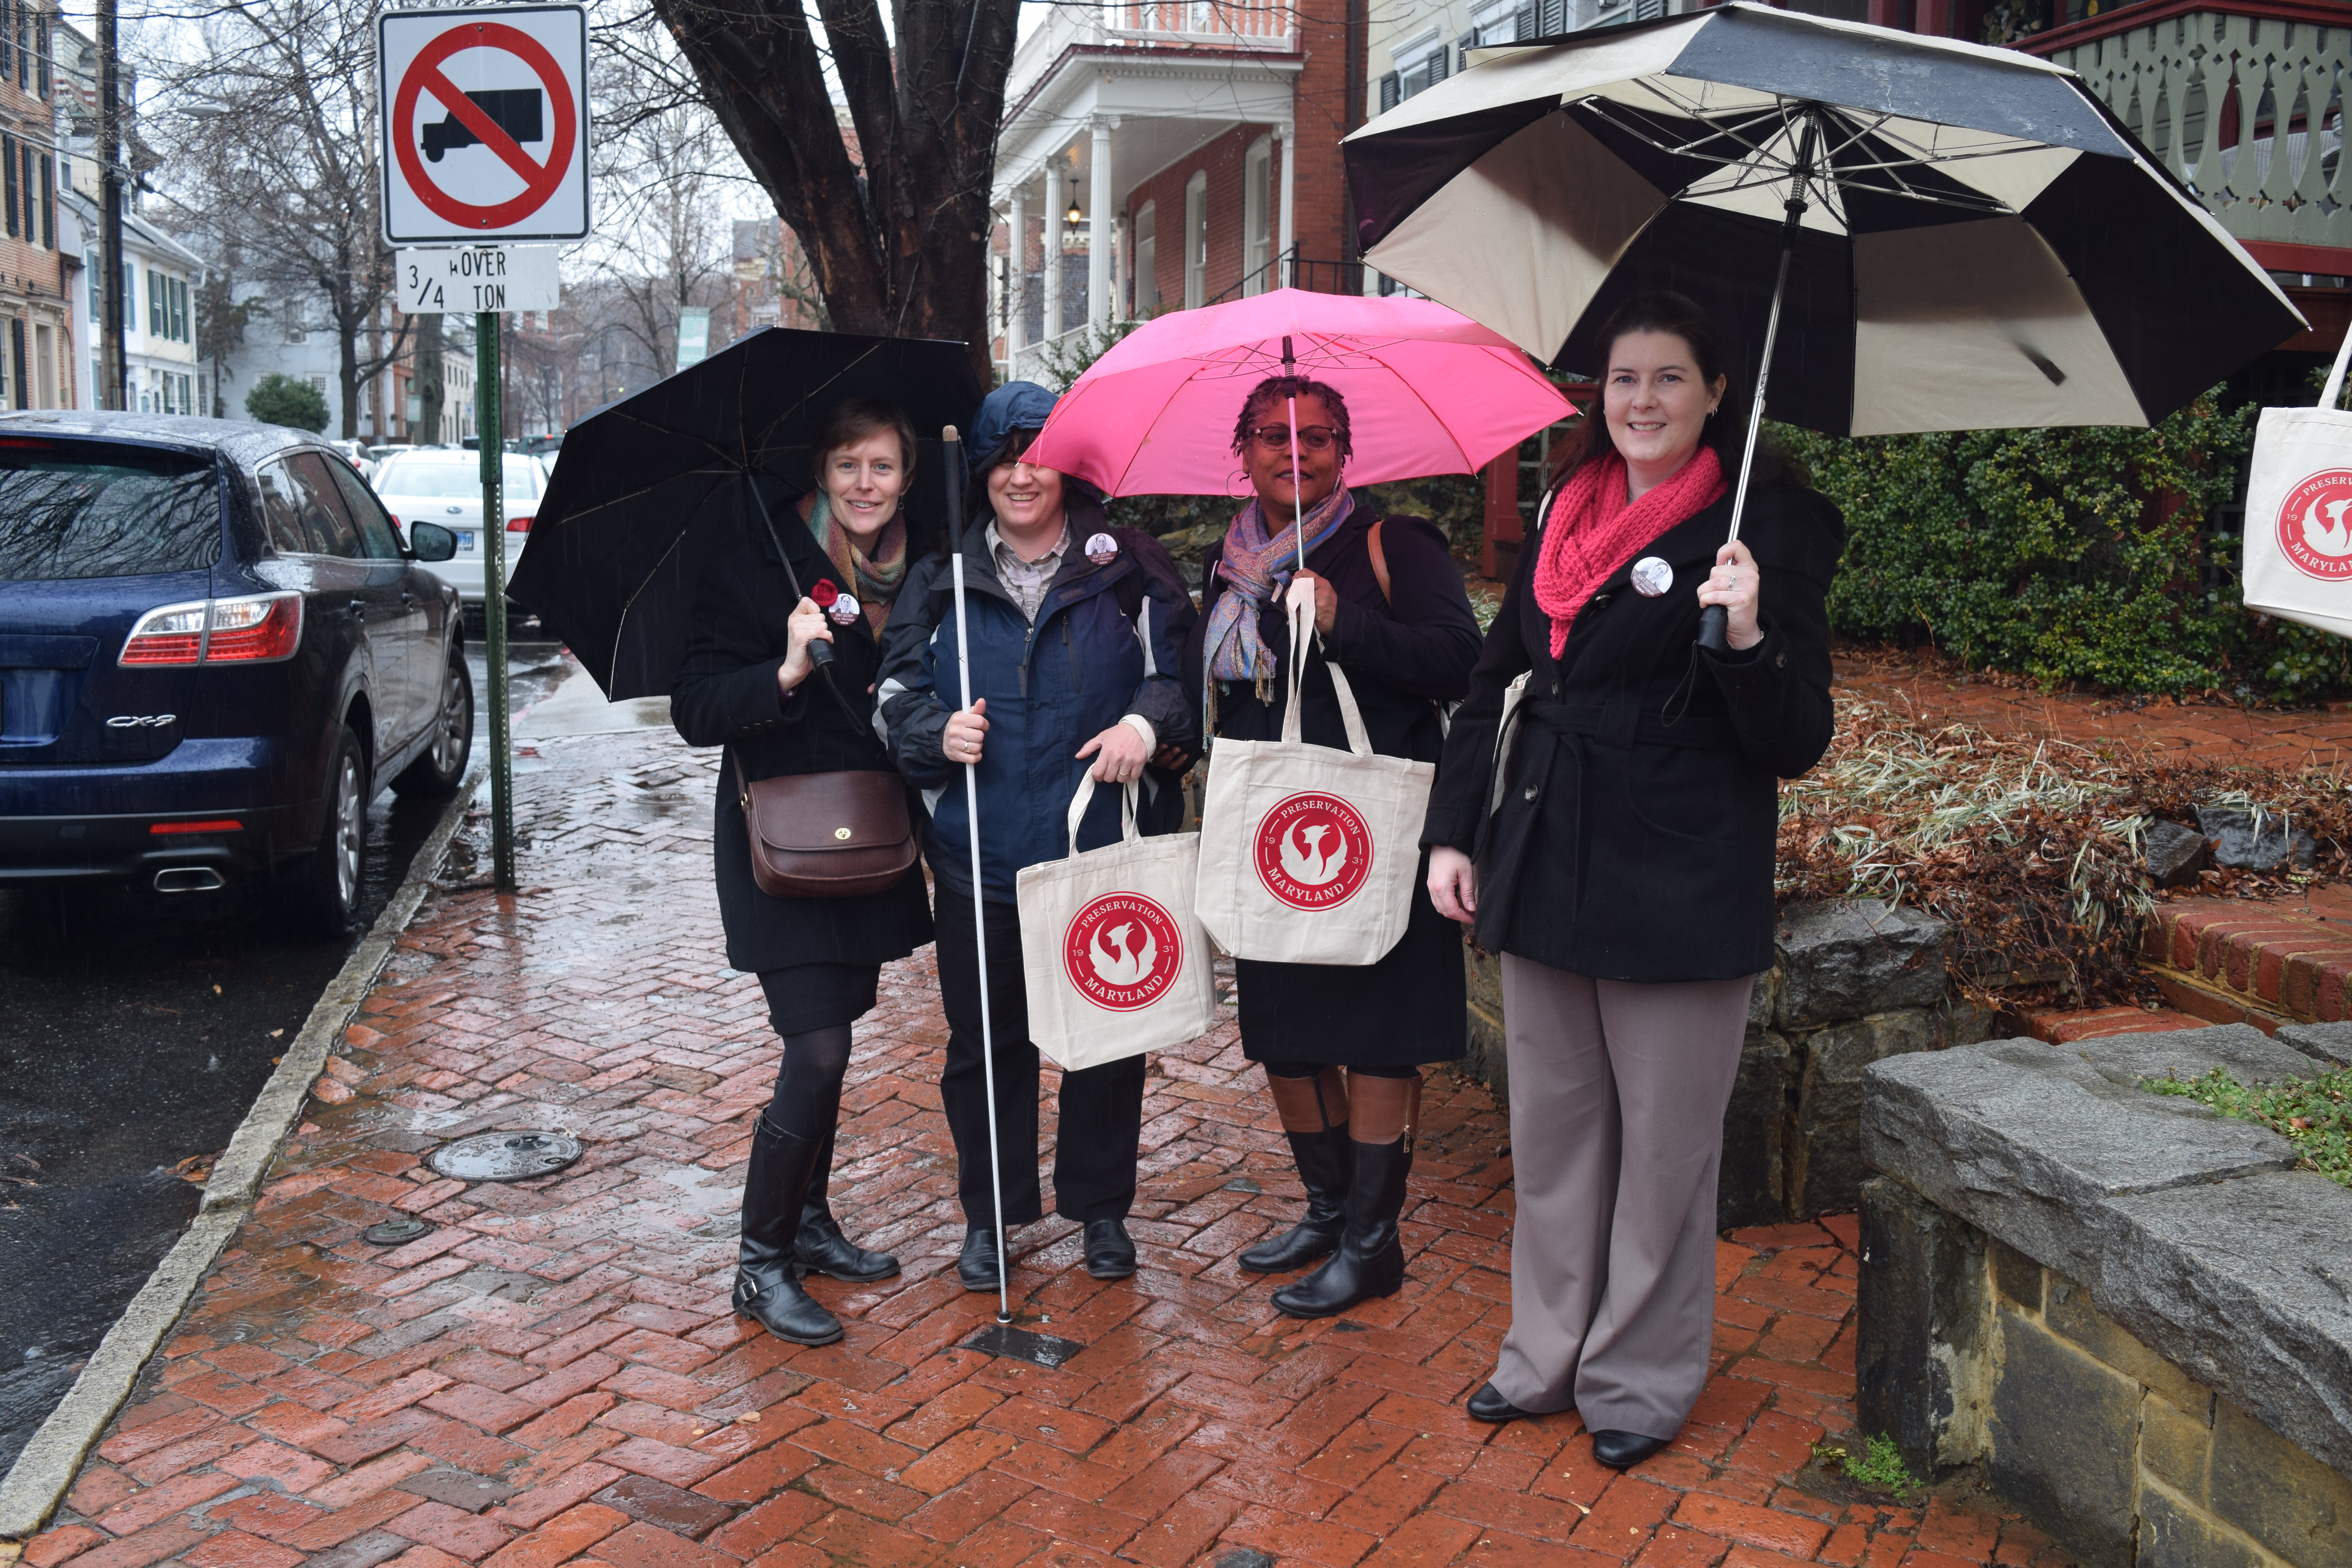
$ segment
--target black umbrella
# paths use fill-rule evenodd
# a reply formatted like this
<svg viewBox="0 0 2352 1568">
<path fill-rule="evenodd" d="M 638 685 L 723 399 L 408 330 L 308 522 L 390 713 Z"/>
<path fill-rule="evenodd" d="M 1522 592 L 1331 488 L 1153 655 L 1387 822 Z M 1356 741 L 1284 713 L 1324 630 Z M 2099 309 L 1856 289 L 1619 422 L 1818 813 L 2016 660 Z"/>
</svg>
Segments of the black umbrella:
<svg viewBox="0 0 2352 1568">
<path fill-rule="evenodd" d="M 1771 415 L 1833 436 L 2074 425 L 2148 426 L 2305 325 L 2277 286 L 2071 71 L 2024 54 L 1737 4 L 1654 22 L 1585 32 L 1492 58 L 1382 115 L 1348 139 L 1345 154 L 1364 254 L 1370 263 L 1568 371 L 1599 372 L 1599 330 L 1620 303 L 1642 289 L 1675 289 L 1708 306 L 1725 331 L 1732 376 L 1755 387 L 1748 456 L 1773 369 Z M 1702 641 L 1720 647 L 1722 611 L 1703 620 Z M 1732 517 L 1736 539 L 1749 466 L 1742 462 Z"/>
<path fill-rule="evenodd" d="M 612 700 L 667 694 L 685 648 L 698 549 L 713 533 L 771 519 L 797 527 L 785 508 L 813 486 L 810 443 L 815 426 L 834 405 L 849 397 L 884 398 L 906 411 L 919 433 L 965 421 L 982 396 L 963 342 L 894 339 L 770 328 L 758 330 L 706 360 L 572 425 L 509 586 L 509 594 L 568 646 Z M 910 552 L 935 540 L 946 510 L 947 465 L 937 439 L 925 438 L 907 500 Z"/>
</svg>

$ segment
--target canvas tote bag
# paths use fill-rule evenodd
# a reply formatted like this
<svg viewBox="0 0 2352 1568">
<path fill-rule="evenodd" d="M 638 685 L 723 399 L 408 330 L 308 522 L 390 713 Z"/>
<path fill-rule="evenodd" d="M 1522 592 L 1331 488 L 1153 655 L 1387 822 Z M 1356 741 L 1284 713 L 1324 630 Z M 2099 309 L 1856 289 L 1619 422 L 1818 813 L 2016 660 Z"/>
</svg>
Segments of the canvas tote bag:
<svg viewBox="0 0 2352 1568">
<path fill-rule="evenodd" d="M 2352 637 L 2352 413 L 2336 409 L 2352 352 L 2352 332 L 2347 332 L 2317 407 L 2264 407 L 2260 417 L 2250 474 L 2243 528 L 2242 599 L 2249 607 L 2343 636 Z"/>
<path fill-rule="evenodd" d="M 1140 836 L 1136 820 L 1138 785 L 1124 786 L 1121 842 L 1080 854 L 1074 844 L 1096 784 L 1087 774 L 1068 810 L 1068 857 L 1026 868 L 1015 879 L 1031 1038 L 1040 1051 L 1065 1069 L 1084 1068 L 1187 1041 L 1207 1031 L 1216 1020 L 1213 952 L 1192 909 L 1200 835 Z"/>
<path fill-rule="evenodd" d="M 1303 653 L 1288 660 L 1284 727 L 1278 742 L 1218 739 L 1213 745 L 1202 810 L 1197 912 L 1220 946 L 1238 957 L 1259 961 L 1364 966 L 1382 959 L 1405 932 L 1418 869 L 1419 843 L 1435 765 L 1374 752 L 1341 667 L 1327 660 L 1350 747 L 1347 752 L 1302 742 L 1300 691 L 1304 655 L 1312 636 L 1312 599 L 1302 596 L 1290 605 L 1291 647 Z"/>
</svg>

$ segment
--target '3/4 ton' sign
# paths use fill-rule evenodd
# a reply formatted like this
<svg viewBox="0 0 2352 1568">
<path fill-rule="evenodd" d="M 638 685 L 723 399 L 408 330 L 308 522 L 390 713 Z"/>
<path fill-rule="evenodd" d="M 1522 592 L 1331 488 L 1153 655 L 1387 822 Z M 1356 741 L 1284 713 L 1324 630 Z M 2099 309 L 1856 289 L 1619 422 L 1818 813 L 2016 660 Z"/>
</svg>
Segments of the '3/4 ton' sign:
<svg viewBox="0 0 2352 1568">
<path fill-rule="evenodd" d="M 396 303 L 404 313 L 473 313 L 555 310 L 560 304 L 559 248 L 542 245 L 403 249 L 396 258 Z"/>
</svg>

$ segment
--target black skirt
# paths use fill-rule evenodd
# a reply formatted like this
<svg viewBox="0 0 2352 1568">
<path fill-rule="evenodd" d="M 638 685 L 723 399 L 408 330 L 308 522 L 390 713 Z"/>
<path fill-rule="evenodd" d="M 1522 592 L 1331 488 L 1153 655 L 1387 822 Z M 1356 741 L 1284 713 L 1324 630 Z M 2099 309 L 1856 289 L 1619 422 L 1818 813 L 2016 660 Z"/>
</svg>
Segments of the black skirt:
<svg viewBox="0 0 2352 1568">
<path fill-rule="evenodd" d="M 781 1037 L 852 1024 L 877 1005 L 879 964 L 810 963 L 761 972 L 759 975 L 769 1007 L 772 1026 Z"/>
<path fill-rule="evenodd" d="M 1355 1067 L 1410 1067 L 1463 1059 L 1467 1049 L 1464 928 L 1436 912 L 1426 889 L 1427 851 L 1423 852 L 1405 935 L 1377 963 L 1368 966 L 1324 965 L 1236 960 L 1236 978 L 1244 1055 L 1251 1060 Z"/>
</svg>

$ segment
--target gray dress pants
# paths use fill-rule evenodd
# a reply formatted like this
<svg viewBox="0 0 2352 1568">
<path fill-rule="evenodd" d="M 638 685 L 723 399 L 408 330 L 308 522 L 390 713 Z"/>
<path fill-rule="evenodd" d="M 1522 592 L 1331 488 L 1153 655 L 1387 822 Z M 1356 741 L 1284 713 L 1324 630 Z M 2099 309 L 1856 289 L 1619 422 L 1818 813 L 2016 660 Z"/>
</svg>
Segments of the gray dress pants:
<svg viewBox="0 0 2352 1568">
<path fill-rule="evenodd" d="M 1672 1439 L 1704 1386 L 1711 1355 L 1717 1179 L 1723 1120 L 1738 1068 L 1754 978 L 1647 984 L 1591 979 L 1506 954 L 1501 961 L 1517 1215 L 1513 1237 L 1512 1325 L 1501 1349 L 1493 1386 L 1515 1405 L 1539 1414 L 1577 1407 L 1586 1427 Z"/>
</svg>

